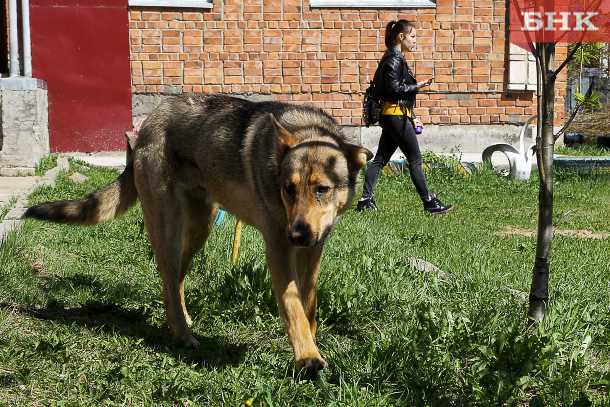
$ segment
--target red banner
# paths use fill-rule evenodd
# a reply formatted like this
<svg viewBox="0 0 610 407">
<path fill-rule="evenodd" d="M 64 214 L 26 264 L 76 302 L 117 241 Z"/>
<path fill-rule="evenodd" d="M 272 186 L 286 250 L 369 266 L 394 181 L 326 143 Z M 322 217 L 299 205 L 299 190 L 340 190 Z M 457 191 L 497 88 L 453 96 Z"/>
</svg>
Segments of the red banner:
<svg viewBox="0 0 610 407">
<path fill-rule="evenodd" d="M 543 43 L 610 42 L 610 0 L 510 0 L 510 41 L 524 48 L 529 49 L 528 42 Z"/>
</svg>

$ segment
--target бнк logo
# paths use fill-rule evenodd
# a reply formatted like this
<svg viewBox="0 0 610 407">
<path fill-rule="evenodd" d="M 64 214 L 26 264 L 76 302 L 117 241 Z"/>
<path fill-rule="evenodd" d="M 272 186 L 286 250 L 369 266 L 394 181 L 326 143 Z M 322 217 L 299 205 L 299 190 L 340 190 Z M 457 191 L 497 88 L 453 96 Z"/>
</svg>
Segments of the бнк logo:
<svg viewBox="0 0 610 407">
<path fill-rule="evenodd" d="M 610 42 L 610 0 L 510 0 L 510 41 L 527 49 L 528 38 L 534 43 L 555 42 Z"/>
</svg>

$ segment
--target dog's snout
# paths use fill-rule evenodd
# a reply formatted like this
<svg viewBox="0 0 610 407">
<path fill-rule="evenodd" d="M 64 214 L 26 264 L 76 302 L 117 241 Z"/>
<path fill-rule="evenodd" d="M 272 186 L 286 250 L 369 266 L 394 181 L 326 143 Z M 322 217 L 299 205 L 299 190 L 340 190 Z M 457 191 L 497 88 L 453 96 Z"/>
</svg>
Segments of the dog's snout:
<svg viewBox="0 0 610 407">
<path fill-rule="evenodd" d="M 291 242 L 292 243 L 299 246 L 307 246 L 311 239 L 312 233 L 310 225 L 302 221 L 298 221 L 293 224 L 288 233 L 288 237 Z"/>
</svg>

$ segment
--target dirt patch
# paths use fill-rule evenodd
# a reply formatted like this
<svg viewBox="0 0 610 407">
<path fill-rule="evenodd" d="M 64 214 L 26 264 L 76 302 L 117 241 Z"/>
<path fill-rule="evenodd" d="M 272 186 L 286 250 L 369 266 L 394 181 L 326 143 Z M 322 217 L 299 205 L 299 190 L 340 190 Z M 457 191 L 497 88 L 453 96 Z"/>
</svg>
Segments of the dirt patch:
<svg viewBox="0 0 610 407">
<path fill-rule="evenodd" d="M 575 230 L 571 229 L 554 229 L 554 236 L 563 236 L 581 239 L 605 239 L 610 238 L 610 232 L 595 232 L 584 229 L 579 229 Z M 513 236 L 536 237 L 536 229 L 528 229 L 513 227 L 509 226 L 500 231 L 499 231 L 494 234 L 501 236 Z"/>
<path fill-rule="evenodd" d="M 587 142 L 595 144 L 595 138 L 599 135 L 610 133 L 610 105 L 605 105 L 598 111 L 578 114 L 567 130 L 569 132 L 575 132 L 583 134 Z"/>
</svg>

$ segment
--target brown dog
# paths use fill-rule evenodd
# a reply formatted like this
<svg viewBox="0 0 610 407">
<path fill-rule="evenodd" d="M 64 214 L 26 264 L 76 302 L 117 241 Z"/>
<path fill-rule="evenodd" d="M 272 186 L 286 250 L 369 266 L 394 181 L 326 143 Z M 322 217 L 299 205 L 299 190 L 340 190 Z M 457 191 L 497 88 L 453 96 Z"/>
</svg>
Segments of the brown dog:
<svg viewBox="0 0 610 407">
<path fill-rule="evenodd" d="M 190 330 L 191 319 L 186 309 L 184 295 L 184 280 L 194 255 L 205 243 L 219 205 L 243 221 L 254 226 L 261 232 L 266 244 L 266 256 L 278 305 L 298 365 L 312 375 L 327 365 L 314 343 L 316 331 L 316 286 L 323 246 L 333 227 L 337 216 L 347 209 L 353 197 L 359 170 L 372 155 L 367 149 L 346 142 L 340 128 L 332 118 L 318 109 L 274 102 L 257 103 L 222 95 L 178 97 L 162 103 L 144 122 L 126 168 L 116 182 L 80 200 L 49 202 L 29 208 L 24 217 L 76 224 L 94 224 L 113 218 L 128 209 L 139 197 L 143 210 L 145 223 L 162 279 L 167 320 L 173 335 L 187 345 L 197 346 L 198 342 Z"/>
</svg>

